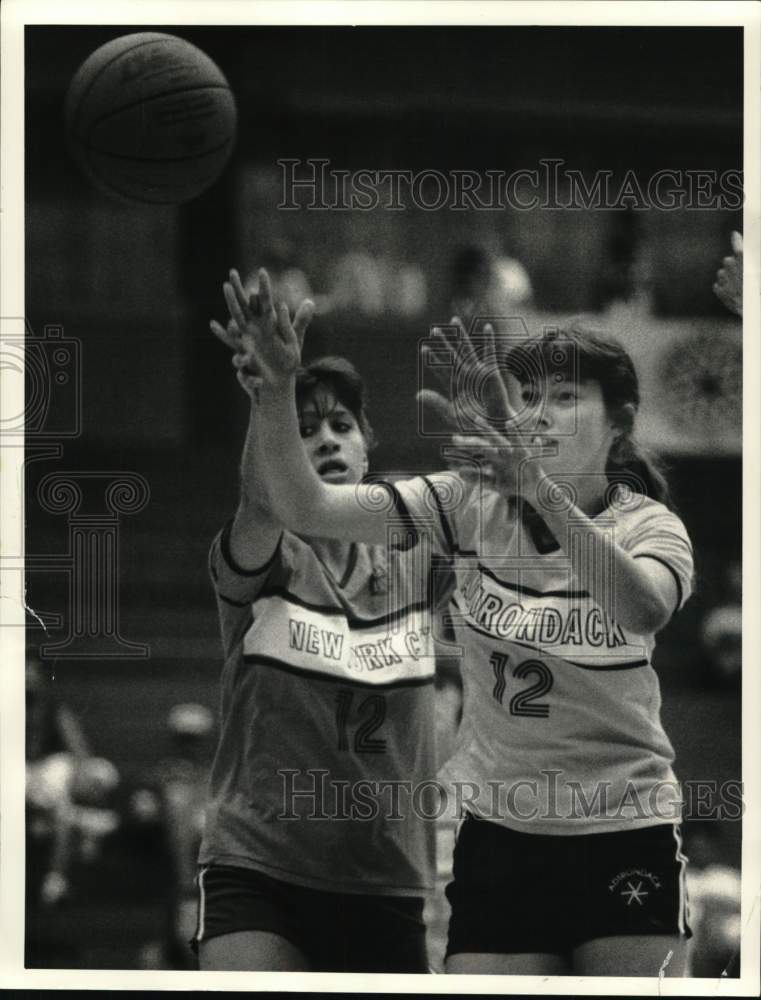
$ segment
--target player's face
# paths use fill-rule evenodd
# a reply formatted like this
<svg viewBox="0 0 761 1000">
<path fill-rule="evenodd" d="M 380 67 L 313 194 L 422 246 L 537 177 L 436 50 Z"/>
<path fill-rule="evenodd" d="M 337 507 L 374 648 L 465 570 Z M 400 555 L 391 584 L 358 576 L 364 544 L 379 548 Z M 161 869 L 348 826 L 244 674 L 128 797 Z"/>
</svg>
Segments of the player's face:
<svg viewBox="0 0 761 1000">
<path fill-rule="evenodd" d="M 353 414 L 327 389 L 319 388 L 305 400 L 299 412 L 300 433 L 308 456 L 318 474 L 326 483 L 351 484 L 359 482 L 367 470 L 367 449 L 365 439 Z"/>
<path fill-rule="evenodd" d="M 540 399 L 533 396 L 530 389 L 524 389 L 524 403 L 534 408 L 533 419 L 528 425 L 531 429 L 533 443 L 547 446 L 547 454 L 541 457 L 542 468 L 549 475 L 601 475 L 601 484 L 611 445 L 617 433 L 607 412 L 599 383 L 591 381 L 577 382 L 563 380 L 548 387 Z"/>
</svg>

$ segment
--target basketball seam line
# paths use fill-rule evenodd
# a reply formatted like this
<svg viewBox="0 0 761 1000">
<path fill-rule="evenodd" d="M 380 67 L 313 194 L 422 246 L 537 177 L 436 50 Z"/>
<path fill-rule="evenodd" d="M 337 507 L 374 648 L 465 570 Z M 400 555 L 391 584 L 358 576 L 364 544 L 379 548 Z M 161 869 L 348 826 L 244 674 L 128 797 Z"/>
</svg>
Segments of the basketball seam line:
<svg viewBox="0 0 761 1000">
<path fill-rule="evenodd" d="M 95 127 L 104 121 L 134 107 L 147 104 L 153 101 L 180 94 L 184 94 L 199 90 L 226 90 L 232 95 L 229 85 L 225 84 L 202 84 L 197 86 L 177 88 L 173 90 L 153 95 L 149 97 L 143 97 L 128 104 L 112 110 L 95 119 L 90 125 L 88 134 L 92 132 Z"/>
<path fill-rule="evenodd" d="M 92 78 L 80 97 L 74 118 L 78 121 L 81 117 L 82 110 L 87 97 L 96 83 L 105 71 L 126 54 L 131 53 L 147 45 L 156 44 L 160 42 L 164 42 L 168 36 L 163 36 L 165 37 L 149 39 L 136 44 L 132 47 L 120 52 L 102 66 L 100 68 Z"/>
</svg>

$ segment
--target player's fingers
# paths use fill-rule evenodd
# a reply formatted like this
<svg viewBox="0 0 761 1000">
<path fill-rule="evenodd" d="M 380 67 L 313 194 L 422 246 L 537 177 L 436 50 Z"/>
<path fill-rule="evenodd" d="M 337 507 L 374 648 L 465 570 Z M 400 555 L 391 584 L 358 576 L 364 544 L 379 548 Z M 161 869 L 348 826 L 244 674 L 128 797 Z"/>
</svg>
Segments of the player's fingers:
<svg viewBox="0 0 761 1000">
<path fill-rule="evenodd" d="M 499 421 L 500 426 L 495 426 L 481 417 L 475 417 L 474 421 L 485 440 L 489 440 L 492 446 L 498 450 L 516 456 L 533 454 L 535 450 L 531 444 L 529 437 L 514 420 Z"/>
<path fill-rule="evenodd" d="M 465 447 L 466 441 L 470 442 L 470 446 L 487 450 L 491 452 L 497 452 L 509 454 L 521 446 L 513 437 L 507 437 L 489 424 L 489 422 L 478 416 L 474 416 L 475 431 L 465 435 L 459 435 Z M 455 441 L 454 435 L 451 441 Z"/>
<path fill-rule="evenodd" d="M 274 312 L 273 292 L 269 276 L 265 269 L 261 268 L 258 273 L 259 287 L 258 297 L 259 297 L 260 308 L 262 316 L 271 316 Z"/>
<path fill-rule="evenodd" d="M 496 367 L 498 362 L 498 347 L 495 330 L 493 324 L 489 323 L 484 323 L 483 332 L 485 340 L 485 360 Z"/>
<path fill-rule="evenodd" d="M 441 345 L 442 351 L 451 352 L 452 356 L 451 363 L 453 363 L 459 352 L 462 348 L 462 344 L 458 337 L 457 331 L 450 328 L 437 326 L 432 329 L 432 334 L 437 343 Z"/>
<path fill-rule="evenodd" d="M 256 398 L 258 390 L 264 382 L 260 377 L 253 377 L 244 373 L 243 371 L 237 371 L 236 376 L 239 383 L 252 399 Z"/>
<path fill-rule="evenodd" d="M 239 329 L 244 329 L 246 325 L 246 320 L 235 292 L 230 282 L 224 282 L 223 287 L 223 292 L 231 318 L 237 323 Z"/>
<path fill-rule="evenodd" d="M 299 306 L 296 312 L 293 323 L 293 328 L 297 338 L 300 349 L 303 345 L 306 331 L 314 315 L 315 309 L 314 301 L 306 298 Z"/>
<path fill-rule="evenodd" d="M 249 296 L 247 295 L 242 283 L 239 272 L 235 268 L 229 270 L 229 280 L 238 301 L 243 312 L 249 308 Z"/>
<path fill-rule="evenodd" d="M 243 367 L 236 372 L 236 376 L 240 376 L 250 385 L 257 388 L 263 384 L 263 379 L 261 375 L 247 367 Z"/>
<path fill-rule="evenodd" d="M 441 394 L 433 390 L 424 389 L 417 392 L 416 396 L 419 406 L 435 417 L 449 430 L 456 431 L 460 430 L 459 422 L 454 408 L 450 401 Z"/>
<path fill-rule="evenodd" d="M 505 389 L 508 412 L 508 419 L 514 420 L 523 407 L 522 388 L 520 383 L 510 366 L 510 357 L 516 346 L 511 347 L 496 345 L 499 367 L 502 383 Z"/>
<path fill-rule="evenodd" d="M 485 349 L 483 362 L 489 374 L 488 380 L 485 387 L 489 415 L 497 420 L 508 420 L 513 418 L 515 414 L 504 375 L 505 367 L 503 353 L 500 348 L 495 330 L 491 323 L 486 323 L 483 329 L 485 340 Z"/>
<path fill-rule="evenodd" d="M 464 451 L 469 450 L 480 452 L 485 452 L 489 450 L 493 450 L 494 445 L 490 437 L 477 435 L 455 434 L 452 437 L 452 445 Z"/>
<path fill-rule="evenodd" d="M 502 383 L 500 365 L 499 350 L 496 333 L 494 327 L 491 323 L 485 323 L 483 328 L 484 346 L 483 360 L 495 377 L 497 382 Z"/>
<path fill-rule="evenodd" d="M 741 233 L 737 231 L 732 231 L 731 236 L 731 244 L 733 252 L 738 255 L 743 253 L 743 237 Z"/>
<path fill-rule="evenodd" d="M 229 323 L 227 328 L 223 327 L 220 323 L 212 319 L 209 324 L 211 332 L 223 343 L 229 348 L 234 351 L 239 351 L 239 343 L 236 337 L 229 332 Z"/>
<path fill-rule="evenodd" d="M 450 325 L 455 328 L 456 332 L 455 336 L 459 338 L 459 342 L 466 358 L 476 358 L 477 356 L 474 346 L 463 322 L 460 317 L 455 315 L 450 319 Z"/>
<path fill-rule="evenodd" d="M 291 321 L 288 307 L 285 302 L 279 301 L 275 308 L 277 319 L 277 331 L 283 343 L 298 345 L 298 340 Z"/>
<path fill-rule="evenodd" d="M 232 356 L 232 362 L 233 367 L 249 375 L 259 375 L 259 370 L 258 363 L 253 354 L 248 353 L 238 352 Z"/>
<path fill-rule="evenodd" d="M 502 365 L 501 371 L 504 385 L 506 389 L 511 419 L 515 420 L 523 406 L 522 389 L 520 382 L 514 374 L 508 369 L 506 365 Z"/>
<path fill-rule="evenodd" d="M 447 361 L 445 354 L 439 352 L 428 344 L 423 344 L 421 351 L 423 362 L 427 370 L 431 371 L 447 395 L 451 390 L 451 375 L 453 364 L 451 360 Z M 438 327 L 433 329 L 432 335 L 442 342 L 442 352 L 450 350 Z M 433 390 L 420 390 L 424 392 Z"/>
</svg>

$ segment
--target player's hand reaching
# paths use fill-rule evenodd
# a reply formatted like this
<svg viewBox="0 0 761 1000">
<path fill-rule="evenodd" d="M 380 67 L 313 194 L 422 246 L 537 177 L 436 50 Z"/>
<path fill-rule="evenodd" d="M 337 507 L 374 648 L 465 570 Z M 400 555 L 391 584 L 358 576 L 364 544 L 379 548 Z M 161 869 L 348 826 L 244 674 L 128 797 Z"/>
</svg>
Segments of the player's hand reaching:
<svg viewBox="0 0 761 1000">
<path fill-rule="evenodd" d="M 256 367 L 256 362 L 252 354 L 247 350 L 237 325 L 233 319 L 229 319 L 226 327 L 214 319 L 210 321 L 210 330 L 233 352 L 232 363 L 236 371 L 236 377 L 243 388 L 253 400 L 258 400 L 258 392 L 263 380 Z"/>
<path fill-rule="evenodd" d="M 742 317 L 743 271 L 743 238 L 739 232 L 733 231 L 731 237 L 733 255 L 723 258 L 722 267 L 717 271 L 716 280 L 713 286 L 713 291 L 726 307 Z"/>
<path fill-rule="evenodd" d="M 453 401 L 432 390 L 418 392 L 418 402 L 452 433 L 451 465 L 467 478 L 477 472 L 505 495 L 521 495 L 529 499 L 534 499 L 538 482 L 544 476 L 537 461 L 538 449 L 533 448 L 517 417 L 522 407 L 520 384 L 507 370 L 492 324 L 485 324 L 483 349 L 480 354 L 459 320 L 455 317 L 449 329 L 434 329 L 434 335 L 454 358 Z M 425 350 L 436 353 L 436 347 Z"/>
<path fill-rule="evenodd" d="M 263 268 L 259 272 L 259 291 L 247 295 L 237 271 L 232 269 L 229 280 L 222 285 L 230 317 L 226 328 L 213 319 L 210 325 L 213 333 L 233 351 L 233 364 L 237 371 L 238 379 L 249 394 L 255 396 L 263 383 L 278 385 L 288 380 L 300 363 L 304 335 L 314 312 L 314 305 L 309 299 L 302 302 L 292 322 L 286 305 L 282 302 L 275 305 L 268 273 Z"/>
<path fill-rule="evenodd" d="M 446 392 L 453 392 L 455 408 L 463 418 L 461 426 L 465 429 L 482 419 L 500 429 L 506 421 L 513 420 L 521 405 L 521 395 L 519 383 L 506 369 L 504 351 L 500 349 L 493 326 L 488 323 L 484 325 L 480 345 L 480 352 L 459 318 L 454 316 L 448 327 L 435 327 L 432 332 L 435 340 L 441 347 L 441 354 L 448 354 L 454 360 L 451 367 L 431 364 L 431 368 L 442 381 Z M 433 362 L 437 348 L 426 345 L 423 350 Z M 452 373 L 444 377 L 444 371 Z"/>
</svg>

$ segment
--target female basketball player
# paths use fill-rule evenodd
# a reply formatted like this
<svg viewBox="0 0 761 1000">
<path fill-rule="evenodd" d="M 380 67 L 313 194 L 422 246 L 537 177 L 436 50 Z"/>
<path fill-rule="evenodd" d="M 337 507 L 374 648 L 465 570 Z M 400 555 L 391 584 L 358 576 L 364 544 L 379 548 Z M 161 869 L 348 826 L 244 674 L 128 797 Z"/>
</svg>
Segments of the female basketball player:
<svg viewBox="0 0 761 1000">
<path fill-rule="evenodd" d="M 470 793 L 455 850 L 447 971 L 454 973 L 633 975 L 682 975 L 685 949 L 684 857 L 681 853 L 672 748 L 661 726 L 659 683 L 650 664 L 655 635 L 690 596 L 692 551 L 682 522 L 668 507 L 665 481 L 633 443 L 632 432 L 639 399 L 636 374 L 628 354 L 614 342 L 574 327 L 560 336 L 531 341 L 498 365 L 495 339 L 486 358 L 479 358 L 463 331 L 443 344 L 472 372 L 455 384 L 480 386 L 478 399 L 464 401 L 479 435 L 462 435 L 456 443 L 471 451 L 487 447 L 497 489 L 472 489 L 458 476 L 420 477 L 388 488 L 398 517 L 428 533 L 434 551 L 455 557 L 458 583 L 454 617 L 458 642 L 464 647 L 465 704 L 458 746 L 448 770 Z M 280 323 L 254 341 L 263 376 L 261 420 L 268 447 L 266 478 L 277 512 L 290 527 L 321 536 L 383 541 L 386 513 L 378 501 L 378 486 L 325 484 L 294 446 L 298 418 L 292 400 L 300 344 L 283 314 Z M 480 399 L 491 403 L 487 417 L 471 413 Z M 519 377 L 523 402 L 517 401 L 510 370 Z"/>
<path fill-rule="evenodd" d="M 236 353 L 240 380 L 251 396 L 251 417 L 242 461 L 240 502 L 234 518 L 213 542 L 209 564 L 217 595 L 224 653 L 221 736 L 212 771 L 204 837 L 200 853 L 198 946 L 201 969 L 427 972 L 422 896 L 431 884 L 434 841 L 429 801 L 416 811 L 409 807 L 413 781 L 435 777 L 433 714 L 434 659 L 425 588 L 418 587 L 414 548 L 399 534 L 390 548 L 297 535 L 280 527 L 260 480 L 264 436 L 256 403 L 260 378 L 244 366 L 252 360 L 246 346 L 258 328 L 267 336 L 276 322 L 265 277 L 261 297 L 245 295 L 236 271 L 224 288 L 235 320 L 226 330 L 214 322 L 212 328 Z M 366 471 L 372 434 L 365 412 L 363 386 L 353 366 L 341 358 L 325 358 L 295 373 L 290 385 L 297 422 L 292 444 L 319 482 L 356 484 Z M 301 337 L 311 317 L 311 303 L 301 307 L 291 329 L 286 310 L 279 320 Z"/>
</svg>

